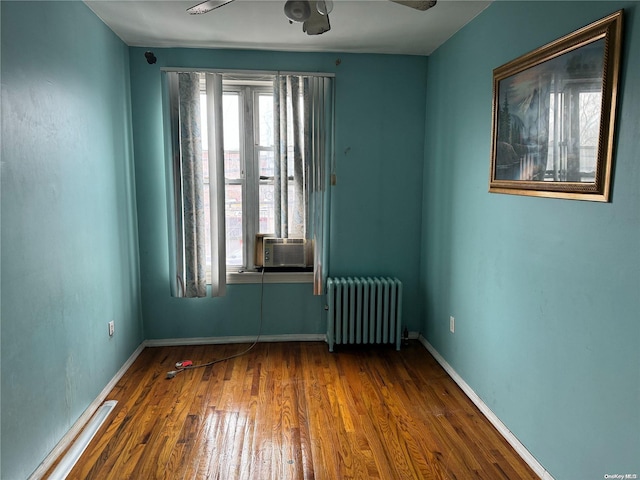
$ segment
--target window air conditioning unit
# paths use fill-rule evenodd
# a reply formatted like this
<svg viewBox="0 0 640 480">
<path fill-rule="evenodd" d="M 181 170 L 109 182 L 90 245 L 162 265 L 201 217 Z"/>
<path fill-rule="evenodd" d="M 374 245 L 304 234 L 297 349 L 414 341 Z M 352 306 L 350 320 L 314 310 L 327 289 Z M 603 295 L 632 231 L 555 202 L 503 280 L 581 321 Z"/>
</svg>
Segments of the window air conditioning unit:
<svg viewBox="0 0 640 480">
<path fill-rule="evenodd" d="M 266 268 L 295 267 L 303 268 L 313 266 L 313 241 L 305 239 L 281 238 L 272 238 L 266 237 L 262 239 L 263 241 L 263 265 Z"/>
</svg>

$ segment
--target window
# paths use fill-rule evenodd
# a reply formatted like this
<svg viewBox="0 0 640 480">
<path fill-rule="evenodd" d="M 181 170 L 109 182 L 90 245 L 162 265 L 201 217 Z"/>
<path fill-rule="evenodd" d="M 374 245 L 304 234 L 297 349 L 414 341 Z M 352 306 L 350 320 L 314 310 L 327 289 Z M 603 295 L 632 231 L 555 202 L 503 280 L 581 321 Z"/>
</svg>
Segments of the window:
<svg viewBox="0 0 640 480">
<path fill-rule="evenodd" d="M 223 129 L 224 151 L 226 252 L 227 271 L 242 271 L 251 270 L 255 264 L 255 234 L 276 235 L 275 173 L 274 108 L 273 82 L 251 81 L 246 84 L 236 80 L 225 82 L 223 78 Z M 305 180 L 303 168 L 295 169 L 295 162 L 287 162 L 287 236 L 291 238 L 305 238 L 307 214 L 303 200 Z M 208 160 L 207 115 L 206 87 L 203 74 L 201 78 L 200 106 L 201 110 L 202 144 L 205 193 L 205 200 L 208 196 L 209 178 L 207 172 Z M 293 138 L 293 122 L 287 122 L 287 138 Z M 210 252 L 210 229 L 205 227 L 206 247 Z M 293 143 L 287 146 L 287 158 L 294 158 Z M 287 118 L 293 117 L 292 104 L 288 102 Z M 208 202 L 205 206 L 205 218 L 210 215 Z M 304 113 L 302 109 L 299 113 L 301 124 Z M 305 160 L 300 156 L 301 164 Z"/>
<path fill-rule="evenodd" d="M 173 290 L 176 296 L 205 296 L 207 283 L 212 284 L 212 294 L 223 294 L 226 273 L 253 271 L 255 264 L 255 240 L 257 234 L 288 238 L 307 238 L 315 244 L 314 289 L 318 294 L 326 274 L 326 226 L 328 207 L 328 164 L 330 160 L 332 123 L 332 83 L 328 77 L 267 74 L 195 72 L 167 72 L 169 118 L 171 135 L 170 159 L 172 210 L 170 215 L 172 255 L 172 271 L 176 280 Z"/>
</svg>

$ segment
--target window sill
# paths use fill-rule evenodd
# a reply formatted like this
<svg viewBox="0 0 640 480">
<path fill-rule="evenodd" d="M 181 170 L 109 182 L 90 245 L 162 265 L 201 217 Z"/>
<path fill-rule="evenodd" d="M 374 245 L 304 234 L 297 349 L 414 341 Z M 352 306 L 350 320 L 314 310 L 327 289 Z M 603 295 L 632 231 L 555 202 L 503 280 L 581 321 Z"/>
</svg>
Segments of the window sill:
<svg viewBox="0 0 640 480">
<path fill-rule="evenodd" d="M 264 272 L 264 283 L 313 283 L 313 272 Z M 245 271 L 241 272 L 228 272 L 226 278 L 228 284 L 252 284 L 261 283 L 263 275 L 261 272 Z"/>
</svg>

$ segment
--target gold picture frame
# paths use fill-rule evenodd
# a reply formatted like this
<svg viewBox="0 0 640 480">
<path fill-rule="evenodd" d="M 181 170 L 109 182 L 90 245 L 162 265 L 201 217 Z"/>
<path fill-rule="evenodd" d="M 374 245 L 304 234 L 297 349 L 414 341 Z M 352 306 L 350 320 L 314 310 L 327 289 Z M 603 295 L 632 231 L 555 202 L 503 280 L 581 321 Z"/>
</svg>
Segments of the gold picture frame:
<svg viewBox="0 0 640 480">
<path fill-rule="evenodd" d="M 489 192 L 510 194 L 608 202 L 610 195 L 614 134 L 622 37 L 622 9 L 604 18 L 503 65 L 493 70 L 492 142 Z"/>
</svg>

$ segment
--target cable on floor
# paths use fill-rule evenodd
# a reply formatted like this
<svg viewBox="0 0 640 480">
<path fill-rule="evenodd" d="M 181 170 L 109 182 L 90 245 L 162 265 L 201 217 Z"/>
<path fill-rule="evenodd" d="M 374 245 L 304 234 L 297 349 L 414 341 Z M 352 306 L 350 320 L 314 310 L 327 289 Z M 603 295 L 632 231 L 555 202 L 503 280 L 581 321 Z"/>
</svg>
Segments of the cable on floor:
<svg viewBox="0 0 640 480">
<path fill-rule="evenodd" d="M 219 363 L 235 358 L 239 357 L 246 354 L 253 349 L 261 337 L 263 324 L 264 276 L 264 268 L 262 268 L 261 277 L 260 300 L 260 319 L 258 333 L 254 342 L 245 350 L 239 353 L 227 357 L 202 364 L 185 366 L 177 368 L 174 370 L 167 372 L 166 378 L 171 379 L 181 372 L 188 370 L 210 366 Z M 182 364 L 182 362 L 178 362 L 176 365 Z"/>
</svg>

